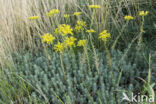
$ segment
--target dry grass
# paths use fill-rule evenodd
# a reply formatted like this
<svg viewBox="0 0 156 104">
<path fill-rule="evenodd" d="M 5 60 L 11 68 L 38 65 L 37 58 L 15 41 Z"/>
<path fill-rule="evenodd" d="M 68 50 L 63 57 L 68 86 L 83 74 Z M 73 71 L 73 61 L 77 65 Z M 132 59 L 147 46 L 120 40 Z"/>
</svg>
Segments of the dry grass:
<svg viewBox="0 0 156 104">
<path fill-rule="evenodd" d="M 34 38 L 35 36 L 39 36 L 47 32 L 53 32 L 54 28 L 57 26 L 55 25 L 62 23 L 64 20 L 62 15 L 66 12 L 71 14 L 76 11 L 80 11 L 83 12 L 84 16 L 86 16 L 86 18 L 90 19 L 91 15 L 91 11 L 87 8 L 87 5 L 92 4 L 100 4 L 102 8 L 99 12 L 96 12 L 96 17 L 94 18 L 95 26 L 96 31 L 102 31 L 103 29 L 107 29 L 111 31 L 111 33 L 115 29 L 119 30 L 120 32 L 121 27 L 123 24 L 123 16 L 124 14 L 122 8 L 126 8 L 127 14 L 134 14 L 134 12 L 135 11 L 139 10 L 139 6 L 138 6 L 140 2 L 135 0 L 94 0 L 42 0 L 0 0 L 0 52 L 2 56 L 6 56 L 11 52 L 19 49 L 20 48 L 25 48 L 27 44 L 28 48 L 29 48 L 38 47 L 35 43 L 34 45 Z M 45 13 L 54 8 L 60 9 L 61 13 L 54 18 L 53 19 L 54 23 L 51 23 L 49 18 L 45 16 Z M 34 22 L 29 20 L 28 17 L 33 15 L 37 15 L 40 16 L 40 19 Z M 130 9 L 132 5 L 135 10 L 134 11 L 129 10 Z M 109 28 L 111 24 L 113 24 L 113 28 Z"/>
</svg>

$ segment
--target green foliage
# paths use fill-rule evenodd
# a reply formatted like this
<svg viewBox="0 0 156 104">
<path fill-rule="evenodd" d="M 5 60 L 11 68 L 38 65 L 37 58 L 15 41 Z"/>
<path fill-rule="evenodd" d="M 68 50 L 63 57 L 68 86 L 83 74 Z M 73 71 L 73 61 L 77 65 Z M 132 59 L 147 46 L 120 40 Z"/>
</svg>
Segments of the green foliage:
<svg viewBox="0 0 156 104">
<path fill-rule="evenodd" d="M 0 104 L 24 104 L 22 103 L 27 104 L 29 103 L 30 104 L 34 103 L 32 104 L 38 104 L 40 101 L 40 104 L 45 104 L 45 103 L 39 100 L 38 97 L 30 97 L 29 93 L 31 90 L 31 88 L 28 83 L 26 83 L 24 79 L 21 76 L 23 75 L 19 75 L 20 73 L 17 74 L 9 71 L 7 69 L 4 71 L 1 70 L 0 73 L 1 77 L 0 75 Z"/>
<path fill-rule="evenodd" d="M 78 103 L 83 104 L 99 103 L 101 102 L 105 104 L 113 104 L 117 103 L 121 104 L 122 91 L 126 90 L 130 91 L 139 90 L 140 85 L 137 80 L 137 77 L 142 77 L 147 73 L 139 73 L 145 71 L 148 65 L 146 63 L 140 67 L 138 63 L 142 63 L 144 62 L 139 55 L 134 57 L 131 53 L 131 59 L 127 56 L 124 60 L 120 61 L 120 60 L 123 55 L 123 53 L 118 51 L 111 52 L 112 64 L 112 69 L 109 69 L 107 63 L 106 56 L 105 52 L 98 52 L 99 62 L 99 69 L 100 75 L 97 71 L 93 62 L 91 65 L 91 72 L 88 68 L 88 65 L 83 53 L 75 57 L 67 53 L 63 55 L 63 64 L 65 72 L 64 74 L 61 65 L 60 58 L 59 54 L 55 53 L 49 53 L 50 58 L 46 58 L 42 52 L 34 54 L 27 53 L 22 56 L 18 54 L 15 58 L 16 66 L 16 70 L 18 73 L 23 72 L 23 77 L 27 82 L 31 83 L 34 87 L 31 92 L 31 96 L 38 96 L 45 101 L 51 103 L 56 103 L 58 104 L 62 102 L 72 104 Z"/>
</svg>

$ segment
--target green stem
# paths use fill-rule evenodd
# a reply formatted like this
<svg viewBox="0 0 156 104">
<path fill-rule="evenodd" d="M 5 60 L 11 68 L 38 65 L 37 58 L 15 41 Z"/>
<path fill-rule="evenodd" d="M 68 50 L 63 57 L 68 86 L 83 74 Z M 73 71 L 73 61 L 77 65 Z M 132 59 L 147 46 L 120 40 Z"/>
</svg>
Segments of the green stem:
<svg viewBox="0 0 156 104">
<path fill-rule="evenodd" d="M 91 34 L 89 34 L 90 39 L 92 48 L 93 50 L 95 62 L 95 66 L 98 73 L 98 75 L 100 75 L 99 68 L 99 62 L 97 61 L 99 61 L 98 57 L 96 53 L 96 50 L 93 43 Z"/>
<path fill-rule="evenodd" d="M 98 73 L 98 75 L 100 75 L 99 68 L 98 57 L 96 53 L 96 49 L 95 48 L 92 40 L 92 36 L 90 32 L 89 35 L 89 36 L 91 44 L 93 50 L 95 62 L 95 66 Z M 91 18 L 91 22 L 90 29 L 92 28 L 94 18 L 95 12 L 95 10 L 93 10 L 93 13 Z"/>
<path fill-rule="evenodd" d="M 61 66 L 64 76 L 65 80 L 66 79 L 66 75 L 63 63 L 62 54 L 60 52 L 60 58 Z"/>
<path fill-rule="evenodd" d="M 141 25 L 140 32 L 138 36 L 139 36 L 138 42 L 138 46 L 137 51 L 140 51 L 141 47 L 142 40 L 143 34 L 144 30 L 143 32 L 144 20 L 144 16 L 142 16 L 142 20 Z"/>
<path fill-rule="evenodd" d="M 112 46 L 112 50 L 114 50 L 114 48 L 115 48 L 119 38 L 121 37 L 123 33 L 129 22 L 129 20 L 127 20 L 126 24 L 122 27 L 121 31 L 115 40 Z"/>
<path fill-rule="evenodd" d="M 95 10 L 93 10 L 93 15 L 92 13 L 91 21 L 90 28 L 92 28 L 93 22 L 94 20 Z"/>
<path fill-rule="evenodd" d="M 107 59 L 107 63 L 110 69 L 112 69 L 112 62 L 110 53 L 107 47 L 107 45 L 105 41 L 104 45 L 106 52 L 107 56 L 106 54 Z"/>
<path fill-rule="evenodd" d="M 49 69 L 49 64 L 50 56 L 48 52 L 47 46 L 47 44 L 44 48 L 46 58 L 47 62 L 46 60 L 48 67 Z"/>
<path fill-rule="evenodd" d="M 131 42 L 126 50 L 124 54 L 119 61 L 119 64 L 118 65 L 120 65 L 120 63 L 124 60 L 128 53 L 132 45 L 135 41 L 136 40 L 139 38 L 139 35 L 135 37 Z"/>
<path fill-rule="evenodd" d="M 86 46 L 84 46 L 84 52 L 87 58 L 88 67 L 91 72 L 90 61 L 88 55 L 88 51 Z"/>
</svg>

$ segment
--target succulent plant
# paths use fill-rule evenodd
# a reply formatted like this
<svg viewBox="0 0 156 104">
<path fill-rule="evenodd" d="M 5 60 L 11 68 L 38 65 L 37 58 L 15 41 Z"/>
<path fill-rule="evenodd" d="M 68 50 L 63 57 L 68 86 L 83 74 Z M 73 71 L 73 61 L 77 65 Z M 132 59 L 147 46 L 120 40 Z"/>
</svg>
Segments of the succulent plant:
<svg viewBox="0 0 156 104">
<path fill-rule="evenodd" d="M 16 70 L 18 74 L 22 72 L 25 80 L 32 84 L 35 88 L 32 89 L 31 94 L 33 96 L 38 96 L 42 99 L 50 103 L 56 103 L 58 104 L 62 102 L 72 104 L 88 104 L 92 103 L 99 104 L 100 102 L 106 104 L 113 104 L 115 103 L 122 104 L 121 100 L 122 92 L 123 90 L 131 91 L 135 90 L 140 87 L 136 80 L 137 77 L 140 77 L 144 74 L 139 70 L 145 71 L 147 66 L 148 65 L 144 64 L 144 69 L 140 68 L 138 65 L 144 61 L 141 62 L 137 60 L 138 58 L 142 58 L 138 55 L 136 59 L 136 56 L 131 53 L 130 61 L 127 55 L 123 61 L 119 61 L 123 55 L 123 53 L 119 51 L 111 51 L 112 65 L 112 69 L 109 69 L 106 58 L 106 52 L 98 52 L 99 62 L 99 74 L 95 67 L 95 63 L 91 62 L 91 70 L 89 70 L 87 62 L 83 54 L 80 53 L 74 57 L 68 53 L 64 53 L 62 57 L 63 64 L 62 66 L 60 60 L 60 55 L 57 53 L 48 53 L 52 57 L 48 60 L 45 55 L 42 53 L 37 54 L 32 57 L 32 54 L 28 53 L 23 56 L 19 56 L 15 58 L 16 66 Z"/>
</svg>

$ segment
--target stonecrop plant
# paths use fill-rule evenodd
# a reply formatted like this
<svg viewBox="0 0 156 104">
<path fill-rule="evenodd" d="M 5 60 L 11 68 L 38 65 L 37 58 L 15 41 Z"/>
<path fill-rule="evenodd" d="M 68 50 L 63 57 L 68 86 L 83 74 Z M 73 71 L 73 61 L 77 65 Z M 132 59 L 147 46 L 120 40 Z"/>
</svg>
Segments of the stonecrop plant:
<svg viewBox="0 0 156 104">
<path fill-rule="evenodd" d="M 147 11 L 139 11 L 139 15 L 141 16 L 145 16 L 148 15 L 149 12 Z"/>
<path fill-rule="evenodd" d="M 73 31 L 72 33 L 73 29 L 69 26 L 71 25 L 65 24 L 61 24 L 63 25 L 59 25 L 58 28 L 56 28 L 54 33 L 60 35 L 64 36 L 69 35 L 67 34 L 73 35 Z"/>
<path fill-rule="evenodd" d="M 86 45 L 87 41 L 88 40 L 79 40 L 77 46 L 79 46 L 82 47 L 80 46 L 84 47 Z"/>
<path fill-rule="evenodd" d="M 35 20 L 39 18 L 39 16 L 30 16 L 29 19 L 31 20 Z"/>
<path fill-rule="evenodd" d="M 56 38 L 51 34 L 48 33 L 44 34 L 42 37 L 41 35 L 42 41 L 42 43 L 53 44 L 53 42 Z"/>
<path fill-rule="evenodd" d="M 54 45 L 54 50 L 57 52 L 63 53 L 64 49 L 65 48 L 63 43 L 58 42 L 58 43 Z"/>
<path fill-rule="evenodd" d="M 53 9 L 51 10 L 45 14 L 50 17 L 54 15 L 54 14 L 58 14 L 60 11 L 57 9 Z"/>
<path fill-rule="evenodd" d="M 88 33 L 92 33 L 97 32 L 93 29 L 90 29 L 85 31 Z"/>
<path fill-rule="evenodd" d="M 82 14 L 82 12 L 74 12 L 73 16 L 74 14 L 74 16 L 78 16 Z"/>
<path fill-rule="evenodd" d="M 99 5 L 89 5 L 89 8 L 95 9 L 100 8 L 102 7 Z"/>
<path fill-rule="evenodd" d="M 48 33 L 41 36 L 42 42 L 43 43 L 50 44 L 54 44 L 54 50 L 57 52 L 63 53 L 66 50 L 68 50 L 68 48 L 72 49 L 76 47 L 76 46 L 81 47 L 81 46 L 84 47 L 89 41 L 88 42 L 86 41 L 91 39 L 91 43 L 94 50 L 94 48 L 93 43 L 91 37 L 93 36 L 90 36 L 90 38 L 87 38 L 86 33 L 90 33 L 88 34 L 95 33 L 96 31 L 96 30 L 92 28 L 90 29 L 86 29 L 92 27 L 88 25 L 83 19 L 78 19 L 77 17 L 78 21 L 77 19 L 75 26 L 72 27 L 70 24 L 58 24 L 58 25 L 55 29 L 53 33 L 54 35 Z M 124 18 L 127 22 L 126 23 L 121 30 L 120 34 L 118 36 L 115 40 L 112 46 L 112 49 L 114 49 L 116 45 L 118 40 L 124 31 L 130 20 L 134 20 L 134 17 L 129 15 L 125 15 Z M 96 41 L 100 41 L 100 40 L 104 41 L 105 45 L 111 38 L 111 33 L 107 32 L 107 30 L 105 30 L 98 34 L 98 40 Z M 47 13 L 45 14 L 50 17 L 61 12 L 57 9 L 53 9 Z M 94 9 L 99 9 L 102 7 L 99 5 L 89 5 L 89 8 Z M 148 13 L 148 11 L 139 11 L 139 16 L 146 16 Z M 73 16 L 79 16 L 83 14 L 82 12 L 74 12 Z M 68 18 L 73 14 L 64 14 L 64 18 Z M 38 16 L 31 16 L 33 17 L 29 17 L 29 19 L 37 19 L 40 17 Z M 83 37 L 82 35 L 78 37 L 77 35 L 83 33 Z M 142 28 L 142 32 L 144 31 Z M 95 14 L 91 15 L 94 16 L 94 15 Z M 93 24 L 92 22 L 91 24 Z M 55 43 L 54 41 L 55 39 Z"/>
<path fill-rule="evenodd" d="M 130 16 L 125 16 L 124 19 L 127 20 L 131 20 L 135 18 L 131 16 Z"/>
<path fill-rule="evenodd" d="M 99 39 L 104 40 L 102 41 L 107 42 L 109 38 L 110 39 L 111 38 L 111 34 L 106 31 L 108 30 L 105 30 L 99 34 Z"/>
<path fill-rule="evenodd" d="M 73 37 L 68 37 L 70 38 L 66 37 L 64 42 L 65 46 L 65 47 L 69 47 L 70 48 L 75 47 L 75 42 L 77 39 Z"/>
</svg>

